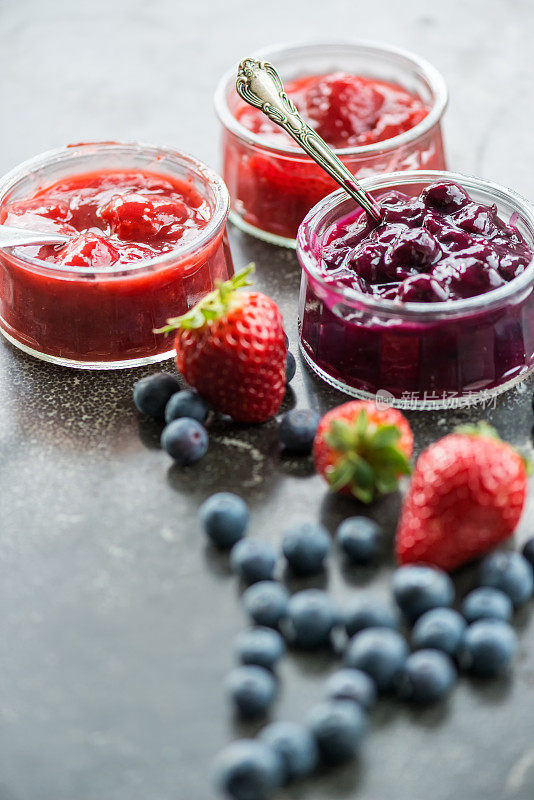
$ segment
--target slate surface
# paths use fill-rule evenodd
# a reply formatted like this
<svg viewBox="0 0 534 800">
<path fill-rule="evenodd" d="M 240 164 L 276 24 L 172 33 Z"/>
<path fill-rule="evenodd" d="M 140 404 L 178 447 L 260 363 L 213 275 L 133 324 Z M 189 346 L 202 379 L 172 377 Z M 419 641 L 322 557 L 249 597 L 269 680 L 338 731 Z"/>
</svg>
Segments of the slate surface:
<svg viewBox="0 0 534 800">
<path fill-rule="evenodd" d="M 252 504 L 253 534 L 277 541 L 286 523 L 303 517 L 322 518 L 331 530 L 354 506 L 328 497 L 307 461 L 280 458 L 275 421 L 259 428 L 218 426 L 212 434 L 209 455 L 193 469 L 178 470 L 158 448 L 158 427 L 138 417 L 131 405 L 131 385 L 143 371 L 94 374 L 57 369 L 24 356 L 0 341 L 0 800 L 206 800 L 213 797 L 207 773 L 212 757 L 227 740 L 252 731 L 231 720 L 220 686 L 232 662 L 232 640 L 243 623 L 238 592 L 225 559 L 207 549 L 194 518 L 199 502 L 217 488 L 236 490 Z M 424 1 L 368 3 L 330 0 L 327 19 L 319 3 L 272 1 L 267 9 L 240 2 L 189 4 L 169 0 L 77 3 L 0 0 L 0 96 L 3 111 L 0 129 L 0 172 L 45 149 L 70 141 L 117 138 L 173 143 L 217 165 L 217 131 L 210 98 L 220 72 L 253 49 L 280 39 L 360 37 L 397 43 L 432 59 L 449 81 L 451 100 L 445 128 L 451 166 L 503 182 L 533 198 L 531 51 L 534 18 L 530 0 L 429 3 Z M 516 620 L 522 649 L 512 679 L 481 685 L 463 678 L 447 706 L 418 713 L 389 701 L 379 705 L 360 762 L 295 786 L 280 798 L 360 798 L 364 800 L 475 800 L 526 800 L 534 795 L 534 624 L 530 607 Z M 231 239 L 236 265 L 257 261 L 258 283 L 280 302 L 294 351 L 299 276 L 294 254 L 261 244 L 232 230 Z M 322 682 L 335 663 L 328 657 L 290 655 L 281 667 L 282 691 L 274 716 L 298 720 L 320 695 Z M 528 451 L 531 447 L 531 385 L 524 385 L 485 411 L 505 436 Z M 340 600 L 364 586 L 386 594 L 393 561 L 387 551 L 379 568 L 363 572 L 347 570 L 333 557 L 324 582 Z M 345 398 L 321 385 L 300 363 L 286 404 L 325 409 Z M 419 450 L 470 413 L 410 414 Z M 400 498 L 378 504 L 373 512 L 392 536 Z M 520 522 L 519 542 L 532 532 L 533 504 Z M 472 569 L 457 577 L 462 591 L 473 583 Z"/>
</svg>

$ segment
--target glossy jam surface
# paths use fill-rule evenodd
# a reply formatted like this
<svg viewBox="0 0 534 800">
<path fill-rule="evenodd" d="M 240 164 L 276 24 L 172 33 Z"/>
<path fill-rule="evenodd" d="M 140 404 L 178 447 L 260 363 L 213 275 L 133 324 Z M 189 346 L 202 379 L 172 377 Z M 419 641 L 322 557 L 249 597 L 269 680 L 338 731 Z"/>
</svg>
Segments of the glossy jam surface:
<svg viewBox="0 0 534 800">
<path fill-rule="evenodd" d="M 338 71 L 333 73 L 303 77 L 286 83 L 286 91 L 307 123 L 330 145 L 337 148 L 361 146 L 384 141 L 414 127 L 428 114 L 428 108 L 421 100 L 398 85 Z M 291 138 L 278 126 L 273 123 L 259 110 L 243 103 L 236 112 L 236 117 L 245 128 L 259 135 L 271 144 L 281 143 L 294 144 Z"/>
<path fill-rule="evenodd" d="M 0 211 L 0 223 L 39 230 L 53 230 L 73 236 L 67 246 L 20 247 L 17 254 L 67 266 L 101 269 L 116 265 L 154 258 L 169 252 L 179 245 L 191 241 L 207 224 L 211 215 L 209 206 L 192 186 L 154 173 L 141 171 L 105 171 L 74 176 L 38 190 L 32 197 L 6 205 Z"/>
<path fill-rule="evenodd" d="M 69 363 L 114 364 L 118 365 L 155 360 L 173 349 L 172 338 L 153 332 L 169 318 L 186 312 L 220 280 L 228 278 L 233 271 L 224 225 L 196 247 L 195 243 L 211 220 L 214 195 L 209 184 L 192 173 L 179 180 L 173 176 L 140 170 L 105 170 L 69 177 L 40 189 L 31 196 L 0 206 L 0 222 L 33 229 L 61 231 L 73 237 L 66 246 L 18 247 L 0 254 L 0 325 L 10 337 L 31 351 Z M 28 257 L 41 259 L 41 265 L 27 263 Z M 176 248 L 188 244 L 188 253 L 180 253 Z"/>
<path fill-rule="evenodd" d="M 424 188 L 418 197 L 412 197 L 393 191 L 378 198 L 383 210 L 383 221 L 377 225 L 360 211 L 334 226 L 329 233 L 323 250 L 322 271 L 327 282 L 352 288 L 384 299 L 408 302 L 437 302 L 463 299 L 485 293 L 504 285 L 523 272 L 534 256 L 533 252 L 515 226 L 500 219 L 495 205 L 483 205 L 473 201 L 461 186 L 453 183 L 435 183 Z"/>
</svg>

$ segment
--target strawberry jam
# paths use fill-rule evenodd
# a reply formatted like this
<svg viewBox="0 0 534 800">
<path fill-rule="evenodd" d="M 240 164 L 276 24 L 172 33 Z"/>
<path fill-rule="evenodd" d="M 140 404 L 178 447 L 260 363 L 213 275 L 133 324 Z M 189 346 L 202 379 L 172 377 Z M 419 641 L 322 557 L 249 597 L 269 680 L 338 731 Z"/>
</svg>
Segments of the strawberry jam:
<svg viewBox="0 0 534 800">
<path fill-rule="evenodd" d="M 3 328 L 10 337 L 33 352 L 63 362 L 109 366 L 157 359 L 172 350 L 172 340 L 152 332 L 169 317 L 183 314 L 213 287 L 216 279 L 226 279 L 232 270 L 224 229 L 224 185 L 218 180 L 213 192 L 207 177 L 194 174 L 196 163 L 183 156 L 187 174 L 171 175 L 140 169 L 102 169 L 68 176 L 0 204 L 0 224 L 46 231 L 58 231 L 71 237 L 67 245 L 20 246 L 0 255 L 0 298 Z M 214 191 L 222 196 L 222 209 L 218 207 Z"/>
</svg>

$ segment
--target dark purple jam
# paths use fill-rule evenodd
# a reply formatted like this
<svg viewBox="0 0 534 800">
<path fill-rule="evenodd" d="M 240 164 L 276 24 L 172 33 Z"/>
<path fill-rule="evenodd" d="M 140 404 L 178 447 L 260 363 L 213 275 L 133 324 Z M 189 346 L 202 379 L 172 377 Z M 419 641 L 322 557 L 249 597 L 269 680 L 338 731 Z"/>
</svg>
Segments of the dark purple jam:
<svg viewBox="0 0 534 800">
<path fill-rule="evenodd" d="M 383 222 L 376 224 L 360 211 L 336 224 L 329 233 L 322 255 L 322 269 L 326 282 L 353 288 L 382 299 L 416 302 L 437 302 L 462 299 L 483 294 L 504 285 L 522 273 L 533 258 L 534 254 L 511 220 L 507 225 L 499 216 L 495 205 L 487 206 L 474 202 L 462 187 L 453 183 L 440 182 L 429 185 L 415 198 L 394 190 L 378 198 L 383 211 Z"/>
</svg>

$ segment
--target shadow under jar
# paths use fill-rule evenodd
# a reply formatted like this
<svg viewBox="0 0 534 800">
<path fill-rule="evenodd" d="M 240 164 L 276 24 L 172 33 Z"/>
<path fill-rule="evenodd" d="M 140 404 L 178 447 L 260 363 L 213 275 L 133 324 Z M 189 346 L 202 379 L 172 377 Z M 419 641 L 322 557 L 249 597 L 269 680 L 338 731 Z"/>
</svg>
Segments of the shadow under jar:
<svg viewBox="0 0 534 800">
<path fill-rule="evenodd" d="M 373 87 L 374 81 L 387 99 L 389 91 L 402 90 L 401 104 L 412 99 L 427 112 L 413 127 L 383 140 L 356 146 L 337 146 L 319 124 L 311 123 L 358 179 L 371 175 L 402 170 L 446 168 L 440 123 L 447 104 L 447 88 L 442 76 L 432 65 L 410 53 L 384 45 L 363 42 L 298 44 L 267 49 L 256 53 L 254 57 L 273 63 L 285 84 L 314 76 L 334 76 L 338 73 L 362 79 L 362 95 L 352 94 L 356 118 L 360 113 L 373 116 L 373 99 L 380 99 Z M 303 152 L 290 137 L 271 123 L 266 123 L 276 131 L 254 133 L 240 121 L 247 106 L 235 90 L 236 70 L 232 69 L 221 79 L 215 95 L 215 107 L 223 128 L 222 148 L 223 176 L 231 196 L 230 221 L 250 234 L 282 246 L 294 247 L 299 224 L 314 205 L 337 187 L 334 181 Z M 380 104 L 375 114 L 380 130 L 374 131 L 379 137 L 399 129 L 394 114 L 381 113 Z M 350 103 L 344 93 L 339 103 L 343 116 Z M 362 132 L 363 138 L 374 138 L 372 132 Z M 329 97 L 315 99 L 319 107 Z M 251 110 L 253 115 L 263 113 L 256 109 Z M 336 128 L 340 120 L 331 120 Z M 350 119 L 345 116 L 344 122 L 350 125 Z"/>
<path fill-rule="evenodd" d="M 307 363 L 324 381 L 355 397 L 378 399 L 400 408 L 427 410 L 465 406 L 491 398 L 522 380 L 533 370 L 534 360 L 534 259 L 519 275 L 500 287 L 472 297 L 438 302 L 404 302 L 384 299 L 346 286 L 326 281 L 322 263 L 323 248 L 336 224 L 355 212 L 355 203 L 343 192 L 336 192 L 323 200 L 310 212 L 298 230 L 297 253 L 302 270 L 299 316 L 300 346 Z M 427 186 L 440 180 L 461 185 L 475 203 L 496 206 L 498 216 L 507 223 L 511 220 L 530 249 L 534 251 L 534 208 L 513 191 L 479 179 L 448 172 L 427 171 L 398 173 L 362 180 L 362 186 L 377 198 L 392 190 L 415 197 Z"/>
<path fill-rule="evenodd" d="M 61 225 L 42 217 L 37 209 L 30 208 L 30 215 L 12 220 L 9 210 L 41 198 L 45 205 L 59 182 L 65 182 L 67 199 L 70 184 L 79 182 L 80 198 L 84 197 L 84 185 L 122 173 L 141 176 L 147 187 L 146 196 L 153 201 L 157 185 L 168 186 L 179 208 L 181 194 L 185 207 L 190 197 L 201 222 L 198 230 L 190 227 L 184 235 L 158 251 L 149 238 L 142 246 L 128 233 L 110 240 L 110 246 L 128 246 L 134 255 L 128 263 L 95 257 L 89 267 L 75 258 L 69 263 L 61 263 L 61 249 L 57 259 L 44 257 L 39 247 L 18 247 L 0 251 L 0 327 L 3 334 L 16 346 L 35 357 L 61 365 L 90 369 L 109 369 L 135 366 L 164 360 L 174 355 L 172 338 L 153 332 L 170 317 L 183 314 L 213 288 L 217 279 L 223 280 L 234 273 L 226 233 L 229 199 L 227 190 L 221 178 L 196 159 L 169 148 L 141 144 L 88 143 L 69 146 L 46 153 L 22 164 L 0 180 L 0 219 L 8 224 L 42 230 L 61 230 Z M 107 235 L 94 222 L 102 226 L 98 208 L 87 223 L 91 235 Z M 107 193 L 112 204 L 115 197 L 114 193 L 112 186 Z M 144 225 L 146 221 L 140 213 L 135 224 Z M 166 219 L 160 215 L 159 220 L 164 234 Z"/>
</svg>

